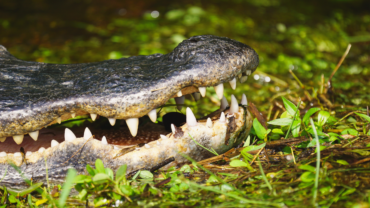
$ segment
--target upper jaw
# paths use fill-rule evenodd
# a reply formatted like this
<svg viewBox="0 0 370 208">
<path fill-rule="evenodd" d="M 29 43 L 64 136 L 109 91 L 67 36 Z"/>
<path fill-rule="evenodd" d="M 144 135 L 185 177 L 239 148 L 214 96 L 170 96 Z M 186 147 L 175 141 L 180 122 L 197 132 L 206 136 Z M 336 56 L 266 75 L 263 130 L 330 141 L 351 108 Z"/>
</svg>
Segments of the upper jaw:
<svg viewBox="0 0 370 208">
<path fill-rule="evenodd" d="M 37 68 L 42 76 L 47 77 L 45 69 L 49 67 L 51 72 L 57 68 L 65 69 L 60 80 L 54 79 L 57 83 L 48 86 L 49 79 L 45 78 L 45 89 L 30 89 L 34 85 L 29 85 L 24 89 L 31 100 L 31 104 L 26 103 L 13 109 L 0 112 L 0 138 L 17 135 L 20 137 L 25 134 L 36 132 L 46 126 L 79 114 L 89 114 L 93 117 L 99 115 L 109 118 L 114 123 L 115 119 L 125 119 L 129 125 L 137 125 L 137 119 L 152 112 L 171 98 L 198 91 L 203 95 L 207 86 L 214 86 L 221 100 L 223 92 L 223 83 L 230 81 L 233 86 L 238 78 L 243 82 L 256 68 L 258 64 L 258 56 L 255 51 L 248 46 L 230 39 L 211 36 L 196 36 L 184 41 L 170 53 L 162 56 L 158 55 L 147 57 L 133 57 L 128 59 L 112 60 L 97 63 L 66 65 L 45 64 L 20 61 L 14 58 L 6 59 L 8 68 L 0 68 L 0 70 L 9 70 L 9 63 L 15 62 L 28 67 L 33 70 Z M 40 92 L 50 91 L 60 95 L 61 99 L 55 98 L 50 100 L 44 95 L 40 96 Z M 97 76 L 108 78 L 99 83 L 90 83 L 86 80 L 92 79 Z M 140 60 L 141 65 L 126 67 L 127 63 L 139 63 Z M 72 76 L 73 72 L 78 73 L 82 76 L 75 76 L 72 80 L 67 78 Z M 4 98 L 14 95 L 14 92 L 8 91 Z M 5 108 L 5 102 L 0 101 L 0 110 Z M 133 76 L 132 69 L 136 74 L 145 76 Z M 33 90 L 38 93 L 29 94 Z M 30 79 L 35 78 L 30 75 Z"/>
</svg>

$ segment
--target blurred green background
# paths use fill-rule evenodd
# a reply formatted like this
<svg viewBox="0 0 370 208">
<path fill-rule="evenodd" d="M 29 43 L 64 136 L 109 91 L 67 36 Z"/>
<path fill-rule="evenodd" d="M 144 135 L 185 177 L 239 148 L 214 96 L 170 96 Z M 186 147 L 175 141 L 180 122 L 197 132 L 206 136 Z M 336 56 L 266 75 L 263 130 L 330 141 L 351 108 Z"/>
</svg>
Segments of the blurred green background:
<svg viewBox="0 0 370 208">
<path fill-rule="evenodd" d="M 174 1 L 166 0 L 158 1 L 150 0 L 146 1 L 132 0 L 121 1 L 115 0 L 52 1 L 44 0 L 13 0 L 11 1 L 0 1 L 0 44 L 4 45 L 13 55 L 20 59 L 52 63 L 71 63 L 90 62 L 139 55 L 146 55 L 156 53 L 168 53 L 181 41 L 194 35 L 209 34 L 228 37 L 247 44 L 256 50 L 260 57 L 260 67 L 244 84 L 237 83 L 238 87 L 234 92 L 227 83 L 225 95 L 229 101 L 232 92 L 240 100 L 243 92 L 265 115 L 275 95 L 296 96 L 301 92 L 299 86 L 290 73 L 290 68 L 303 83 L 310 94 L 315 94 L 319 88 L 322 73 L 327 80 L 350 42 L 352 47 L 345 61 L 332 80 L 336 95 L 336 102 L 347 107 L 364 106 L 369 105 L 370 59 L 370 0 L 320 0 L 306 1 L 284 0 L 254 0 Z M 204 98 L 195 105 L 193 101 L 186 103 L 196 109 L 201 108 L 208 112 L 217 108 L 218 101 L 212 87 L 208 89 L 208 98 Z M 201 110 L 199 114 L 206 113 Z"/>
</svg>

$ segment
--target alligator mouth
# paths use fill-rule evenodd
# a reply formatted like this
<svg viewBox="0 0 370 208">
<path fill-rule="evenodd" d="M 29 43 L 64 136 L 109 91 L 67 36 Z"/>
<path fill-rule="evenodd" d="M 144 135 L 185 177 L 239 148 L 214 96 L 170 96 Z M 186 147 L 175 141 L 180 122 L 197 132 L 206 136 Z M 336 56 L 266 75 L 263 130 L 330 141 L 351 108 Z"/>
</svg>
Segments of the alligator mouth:
<svg viewBox="0 0 370 208">
<path fill-rule="evenodd" d="M 208 157 L 210 153 L 200 148 L 192 140 L 222 153 L 241 142 L 249 132 L 251 119 L 245 108 L 247 102 L 244 94 L 240 106 L 233 95 L 229 107 L 223 94 L 225 82 L 229 82 L 231 87 L 235 90 L 237 78 L 242 84 L 258 65 L 258 56 L 252 48 L 234 40 L 212 36 L 196 36 L 182 42 L 171 53 L 164 55 L 141 56 L 93 63 L 63 65 L 21 61 L 9 54 L 4 47 L 0 46 L 0 80 L 2 84 L 0 91 L 4 94 L 0 98 L 0 167 L 0 174 L 4 174 L 5 167 L 11 162 L 22 168 L 25 174 L 34 179 L 45 179 L 45 170 L 40 166 L 45 166 L 45 157 L 53 174 L 50 179 L 60 179 L 68 168 L 73 167 L 82 173 L 86 164 L 94 164 L 94 159 L 101 158 L 111 169 L 116 169 L 121 164 L 128 164 L 129 170 L 151 167 L 173 156 L 175 161 L 167 165 L 181 164 L 185 161 L 178 152 L 187 154 L 198 160 Z M 184 125 L 170 125 L 170 129 L 149 122 L 139 127 L 139 118 L 147 115 L 154 123 L 157 119 L 157 109 L 164 105 L 169 99 L 174 98 L 180 107 L 184 102 L 185 95 L 192 94 L 196 100 L 201 96 L 205 97 L 206 87 L 214 86 L 217 96 L 222 99 L 220 109 L 203 119 L 196 119 L 190 108 L 186 108 L 186 121 L 177 123 Z M 126 126 L 118 129 L 98 130 L 94 126 L 50 131 L 47 126 L 81 115 L 87 115 L 94 121 L 98 116 L 108 118 L 109 123 L 114 126 L 117 119 L 125 120 Z M 6 176 L 2 182 L 17 183 L 23 180 L 13 169 L 13 176 Z M 18 151 L 22 148 L 24 154 Z"/>
</svg>

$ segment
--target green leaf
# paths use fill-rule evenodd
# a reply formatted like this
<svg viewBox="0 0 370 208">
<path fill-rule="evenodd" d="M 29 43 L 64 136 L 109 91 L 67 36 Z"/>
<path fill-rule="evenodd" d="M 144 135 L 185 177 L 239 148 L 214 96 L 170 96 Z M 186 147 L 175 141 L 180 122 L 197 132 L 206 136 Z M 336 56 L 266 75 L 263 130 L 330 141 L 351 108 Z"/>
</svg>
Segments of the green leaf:
<svg viewBox="0 0 370 208">
<path fill-rule="evenodd" d="M 185 191 L 189 189 L 189 185 L 188 184 L 183 182 L 183 184 L 182 182 L 179 186 L 180 191 Z"/>
<path fill-rule="evenodd" d="M 127 185 L 121 185 L 120 188 L 123 194 L 128 195 L 126 196 L 131 196 L 133 194 L 133 190 L 132 190 L 131 186 Z"/>
<path fill-rule="evenodd" d="M 292 133 L 293 137 L 298 137 L 299 135 L 301 124 L 301 122 L 299 120 L 295 120 L 292 125 Z"/>
<path fill-rule="evenodd" d="M 349 165 L 349 163 L 347 161 L 343 160 L 337 160 L 336 162 L 339 164 L 345 165 Z"/>
<path fill-rule="evenodd" d="M 294 116 L 297 109 L 297 107 L 290 101 L 283 97 L 282 98 L 283 102 L 286 109 L 288 113 L 292 116 Z M 298 111 L 297 114 L 298 115 L 299 115 Z"/>
<path fill-rule="evenodd" d="M 9 202 L 12 203 L 17 203 L 18 200 L 17 199 L 14 195 L 10 195 L 8 198 Z"/>
<path fill-rule="evenodd" d="M 7 191 L 11 194 L 13 195 L 22 197 L 34 191 L 43 185 L 43 183 L 41 182 L 37 183 L 36 183 L 29 187 L 25 189 L 22 189 L 18 190 L 20 189 L 7 188 Z M 2 189 L 1 187 L 0 189 Z"/>
<path fill-rule="evenodd" d="M 140 176 L 139 174 L 140 178 L 145 179 L 152 179 L 154 177 L 152 173 L 150 171 L 146 170 L 142 170 L 141 172 L 140 170 Z"/>
<path fill-rule="evenodd" d="M 58 203 L 60 207 L 64 207 L 64 206 L 69 195 L 70 191 L 72 188 L 74 179 L 75 179 L 77 172 L 76 170 L 71 168 L 71 169 L 68 170 L 66 178 L 64 183 L 62 187 L 62 190 Z"/>
<path fill-rule="evenodd" d="M 364 114 L 356 113 L 354 114 L 356 114 L 362 118 L 363 118 L 368 122 L 370 123 L 370 117 Z"/>
<path fill-rule="evenodd" d="M 312 108 L 307 111 L 302 120 L 305 124 L 307 126 L 308 126 L 309 118 L 315 113 L 320 110 L 322 109 L 316 107 L 314 108 Z"/>
<path fill-rule="evenodd" d="M 316 170 L 315 167 L 314 167 L 310 165 L 300 165 L 298 168 L 302 170 L 305 170 L 315 173 Z"/>
<path fill-rule="evenodd" d="M 267 123 L 271 125 L 282 126 L 289 126 L 293 120 L 292 118 L 279 118 L 281 119 L 277 119 L 267 122 Z"/>
<path fill-rule="evenodd" d="M 349 134 L 355 136 L 357 136 L 359 134 L 357 130 L 349 128 L 350 129 L 346 129 L 341 132 L 341 135 Z"/>
<path fill-rule="evenodd" d="M 238 160 L 233 160 L 230 162 L 230 166 L 233 167 L 247 167 L 250 165 L 248 164 L 243 161 L 236 159 Z"/>
<path fill-rule="evenodd" d="M 307 184 L 307 182 L 311 182 L 315 180 L 315 174 L 311 172 L 305 172 L 301 175 L 300 179 L 301 177 L 302 182 L 306 182 Z"/>
<path fill-rule="evenodd" d="M 318 114 L 318 121 L 317 125 L 321 127 L 324 125 L 330 116 L 330 113 L 326 111 L 321 110 Z"/>
<path fill-rule="evenodd" d="M 105 168 L 105 172 L 110 178 L 112 181 L 114 178 L 114 172 L 109 168 Z"/>
<path fill-rule="evenodd" d="M 356 191 L 356 189 L 354 188 L 350 188 L 352 189 L 348 189 L 341 195 L 344 196 L 349 195 Z"/>
<path fill-rule="evenodd" d="M 100 173 L 105 173 L 105 170 L 103 162 L 102 163 L 101 159 L 97 159 L 95 162 L 95 167 L 99 174 Z"/>
<path fill-rule="evenodd" d="M 178 192 L 179 192 L 179 186 L 177 185 L 173 185 L 170 189 L 170 191 L 175 193 Z"/>
<path fill-rule="evenodd" d="M 354 149 L 349 151 L 354 152 L 361 155 L 362 156 L 369 156 L 370 154 L 370 152 L 365 150 L 358 149 Z"/>
<path fill-rule="evenodd" d="M 263 143 L 259 145 L 253 145 L 246 147 L 242 150 L 242 152 L 246 152 L 246 153 L 250 151 L 258 150 L 265 147 L 266 145 L 266 143 Z"/>
<path fill-rule="evenodd" d="M 83 175 L 78 175 L 74 178 L 74 182 L 72 183 L 88 183 L 92 181 L 91 176 Z"/>
<path fill-rule="evenodd" d="M 118 169 L 116 173 L 116 181 L 119 181 L 123 179 L 126 175 L 127 165 L 125 164 L 123 165 L 121 165 Z"/>
<path fill-rule="evenodd" d="M 258 138 L 260 139 L 264 139 L 266 135 L 267 131 L 266 131 L 265 127 L 263 127 L 257 119 L 256 117 L 253 121 L 253 128 L 254 128 Z"/>
<path fill-rule="evenodd" d="M 87 172 L 92 176 L 96 175 L 95 174 L 95 172 L 93 168 L 88 164 L 87 163 L 86 168 Z"/>
<path fill-rule="evenodd" d="M 93 177 L 92 181 L 93 179 L 94 184 L 99 184 L 108 182 L 110 179 L 110 178 L 107 174 L 103 173 L 98 173 Z"/>
</svg>

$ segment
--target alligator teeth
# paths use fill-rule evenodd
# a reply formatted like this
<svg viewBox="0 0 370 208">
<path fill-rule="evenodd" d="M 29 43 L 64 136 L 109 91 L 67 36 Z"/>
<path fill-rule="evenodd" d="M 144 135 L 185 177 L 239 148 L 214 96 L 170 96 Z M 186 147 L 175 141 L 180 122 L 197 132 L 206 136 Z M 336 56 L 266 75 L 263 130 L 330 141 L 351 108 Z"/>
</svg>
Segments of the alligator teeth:
<svg viewBox="0 0 370 208">
<path fill-rule="evenodd" d="M 120 148 L 116 146 L 114 146 L 114 150 L 120 150 Z"/>
<path fill-rule="evenodd" d="M 177 92 L 177 97 L 181 97 L 182 95 L 182 91 L 180 90 L 181 91 Z"/>
<path fill-rule="evenodd" d="M 197 121 L 195 116 L 194 115 L 192 111 L 189 107 L 187 107 L 186 112 L 186 123 L 187 123 L 189 127 L 195 127 L 197 125 Z"/>
<path fill-rule="evenodd" d="M 231 95 L 231 101 L 230 114 L 232 114 L 237 113 L 239 108 L 238 103 L 234 95 Z"/>
<path fill-rule="evenodd" d="M 108 118 L 109 122 L 111 125 L 112 126 L 114 126 L 116 122 L 116 118 Z"/>
<path fill-rule="evenodd" d="M 177 106 L 178 110 L 181 110 L 185 101 L 185 96 L 180 97 L 174 98 Z"/>
<path fill-rule="evenodd" d="M 212 120 L 209 118 L 208 117 L 206 124 L 206 125 L 208 128 L 212 128 L 213 126 Z"/>
<path fill-rule="evenodd" d="M 130 118 L 126 120 L 127 125 L 133 137 L 135 137 L 137 134 L 139 122 L 139 119 L 137 118 Z"/>
<path fill-rule="evenodd" d="M 221 104 L 220 109 L 222 110 L 226 109 L 229 105 L 229 104 L 225 97 L 223 95 L 222 101 L 221 99 Z"/>
<path fill-rule="evenodd" d="M 75 140 L 76 138 L 75 134 L 69 129 L 67 127 L 65 130 L 65 141 L 67 141 L 67 142 Z"/>
<path fill-rule="evenodd" d="M 60 143 L 55 140 L 52 140 L 51 143 L 51 147 L 54 147 L 58 145 Z"/>
<path fill-rule="evenodd" d="M 232 89 L 235 90 L 236 88 L 236 78 L 235 77 L 230 81 L 229 82 L 229 83 Z"/>
<path fill-rule="evenodd" d="M 108 144 L 107 140 L 105 136 L 103 136 L 101 142 L 103 145 L 107 145 Z"/>
<path fill-rule="evenodd" d="M 205 97 L 206 93 L 206 87 L 198 87 L 198 89 L 202 97 Z"/>
<path fill-rule="evenodd" d="M 219 122 L 221 123 L 225 123 L 226 121 L 225 115 L 224 112 L 221 112 L 221 117 L 220 115 Z"/>
<path fill-rule="evenodd" d="M 95 122 L 97 115 L 97 114 L 91 113 L 90 116 L 93 122 L 94 120 Z"/>
<path fill-rule="evenodd" d="M 57 121 L 58 124 L 61 124 L 62 120 L 61 116 L 60 118 L 59 116 L 56 121 Z"/>
<path fill-rule="evenodd" d="M 23 142 L 24 135 L 14 135 L 13 138 L 15 142 L 19 145 Z"/>
<path fill-rule="evenodd" d="M 160 134 L 161 139 L 165 140 L 169 138 L 166 136 L 161 134 L 161 136 Z"/>
<path fill-rule="evenodd" d="M 201 100 L 200 99 L 200 93 L 196 92 L 194 93 L 192 93 L 192 95 L 195 101 Z"/>
<path fill-rule="evenodd" d="M 242 77 L 242 74 L 239 74 L 237 75 L 239 79 Z"/>
<path fill-rule="evenodd" d="M 39 135 L 39 131 L 33 131 L 35 132 L 30 132 L 29 135 L 34 141 L 37 141 Z"/>
<path fill-rule="evenodd" d="M 157 140 L 156 142 L 158 146 L 161 145 L 161 142 Z"/>
<path fill-rule="evenodd" d="M 1 137 L 0 140 L 0 142 L 5 142 L 6 138 L 7 137 Z"/>
<path fill-rule="evenodd" d="M 85 141 L 86 140 L 87 140 L 91 138 L 92 136 L 92 134 L 88 127 L 86 127 L 84 133 L 84 137 L 83 135 Z"/>
<path fill-rule="evenodd" d="M 242 97 L 241 104 L 245 106 L 248 105 L 247 98 L 245 94 L 243 94 Z"/>
<path fill-rule="evenodd" d="M 77 113 L 72 112 L 74 113 L 71 113 L 71 117 L 74 118 L 75 118 L 76 114 Z"/>
<path fill-rule="evenodd" d="M 148 114 L 148 115 L 151 121 L 155 123 L 157 119 L 157 114 L 156 109 L 151 110 Z"/>
<path fill-rule="evenodd" d="M 21 157 L 23 155 L 19 152 L 16 152 L 12 155 L 15 157 Z"/>
<path fill-rule="evenodd" d="M 220 84 L 216 86 L 214 86 L 214 88 L 219 99 L 222 99 L 223 95 L 224 87 L 222 82 L 221 84 Z"/>
<path fill-rule="evenodd" d="M 171 129 L 173 134 L 177 133 L 176 132 L 176 129 L 174 125 L 175 124 L 171 124 Z"/>
<path fill-rule="evenodd" d="M 146 144 L 144 145 L 148 150 L 150 147 L 150 145 Z"/>
<path fill-rule="evenodd" d="M 244 83 L 246 80 L 247 82 L 248 76 L 242 76 L 240 79 L 240 83 Z"/>
<path fill-rule="evenodd" d="M 33 154 L 32 153 L 31 151 L 27 151 L 25 155 L 27 157 L 28 157 Z"/>
<path fill-rule="evenodd" d="M 44 149 L 46 148 L 43 147 L 39 148 L 38 152 L 41 153 L 42 153 L 46 150 Z"/>
<path fill-rule="evenodd" d="M 248 76 L 251 74 L 251 70 L 247 70 L 246 72 L 246 76 L 247 74 Z"/>
<path fill-rule="evenodd" d="M 3 151 L 4 152 L 0 152 L 0 157 L 6 157 L 7 155 L 7 153 Z"/>
</svg>

